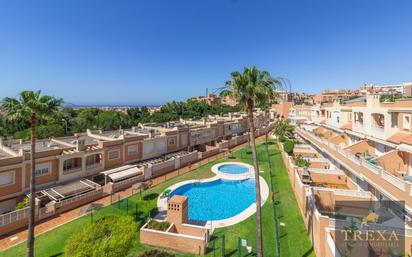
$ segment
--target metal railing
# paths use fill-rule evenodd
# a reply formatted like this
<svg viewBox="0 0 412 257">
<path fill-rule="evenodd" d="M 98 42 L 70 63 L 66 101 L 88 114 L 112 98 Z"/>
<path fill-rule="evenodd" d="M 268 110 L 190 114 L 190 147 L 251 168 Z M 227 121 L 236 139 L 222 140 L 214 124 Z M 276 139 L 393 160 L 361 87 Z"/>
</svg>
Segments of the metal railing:
<svg viewBox="0 0 412 257">
<path fill-rule="evenodd" d="M 20 220 L 27 218 L 29 214 L 30 209 L 29 207 L 25 207 L 27 208 L 17 210 L 1 215 L 0 216 L 0 226 L 2 226 L 13 223 Z"/>
<path fill-rule="evenodd" d="M 60 201 L 56 203 L 56 208 L 59 208 L 65 205 L 82 200 L 86 198 L 94 196 L 99 194 L 102 193 L 102 188 L 98 188 L 100 189 L 94 190 L 92 191 L 87 193 L 72 197 L 68 199 Z"/>
</svg>

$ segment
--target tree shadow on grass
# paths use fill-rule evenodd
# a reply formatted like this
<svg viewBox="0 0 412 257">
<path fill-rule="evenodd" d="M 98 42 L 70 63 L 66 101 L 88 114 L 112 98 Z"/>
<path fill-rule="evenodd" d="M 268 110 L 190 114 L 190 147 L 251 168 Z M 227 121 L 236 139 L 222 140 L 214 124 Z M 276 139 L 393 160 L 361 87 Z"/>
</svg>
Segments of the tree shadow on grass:
<svg viewBox="0 0 412 257">
<path fill-rule="evenodd" d="M 306 257 L 311 255 L 312 254 L 314 249 L 313 248 L 312 246 L 311 248 L 306 251 L 302 256 L 302 257 Z"/>
<path fill-rule="evenodd" d="M 276 143 L 272 141 L 269 141 L 267 144 L 268 145 L 275 145 Z M 266 145 L 266 143 L 266 142 L 262 144 L 265 145 Z"/>
<path fill-rule="evenodd" d="M 156 199 L 159 195 L 156 193 L 150 193 L 152 194 L 145 195 L 143 198 L 143 200 L 148 201 L 150 201 Z"/>
<path fill-rule="evenodd" d="M 63 256 L 63 252 L 62 252 L 48 256 L 50 257 L 54 257 Z"/>
</svg>

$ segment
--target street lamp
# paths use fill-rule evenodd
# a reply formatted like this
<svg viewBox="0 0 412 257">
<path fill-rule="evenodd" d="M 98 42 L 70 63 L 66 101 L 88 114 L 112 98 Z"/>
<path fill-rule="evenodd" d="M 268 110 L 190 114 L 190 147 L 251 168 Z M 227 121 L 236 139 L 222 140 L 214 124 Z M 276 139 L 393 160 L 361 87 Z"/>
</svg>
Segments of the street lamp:
<svg viewBox="0 0 412 257">
<path fill-rule="evenodd" d="M 68 125 L 67 120 L 66 121 L 63 117 L 62 121 L 64 122 L 65 126 L 65 136 L 67 136 L 68 129 Z"/>
</svg>

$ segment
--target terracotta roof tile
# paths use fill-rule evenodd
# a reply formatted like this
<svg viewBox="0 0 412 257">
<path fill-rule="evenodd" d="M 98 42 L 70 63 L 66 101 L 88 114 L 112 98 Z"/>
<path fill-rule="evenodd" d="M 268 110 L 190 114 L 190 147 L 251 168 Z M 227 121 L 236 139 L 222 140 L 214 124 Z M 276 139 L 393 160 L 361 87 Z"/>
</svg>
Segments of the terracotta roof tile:
<svg viewBox="0 0 412 257">
<path fill-rule="evenodd" d="M 185 196 L 178 195 L 174 195 L 169 201 L 170 202 L 181 204 L 185 203 L 187 201 L 187 197 Z"/>
<path fill-rule="evenodd" d="M 347 123 L 341 127 L 341 129 L 345 129 L 352 130 L 352 123 L 348 122 L 350 123 Z"/>
<path fill-rule="evenodd" d="M 399 132 L 397 133 L 396 133 L 387 139 L 390 142 L 398 144 L 402 143 L 412 145 L 412 134 L 407 132 Z"/>
</svg>

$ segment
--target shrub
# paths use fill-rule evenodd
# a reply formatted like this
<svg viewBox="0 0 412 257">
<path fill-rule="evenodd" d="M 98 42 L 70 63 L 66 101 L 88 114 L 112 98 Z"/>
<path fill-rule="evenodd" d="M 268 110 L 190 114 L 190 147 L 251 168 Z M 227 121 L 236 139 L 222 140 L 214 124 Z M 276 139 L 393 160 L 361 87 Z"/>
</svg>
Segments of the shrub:
<svg viewBox="0 0 412 257">
<path fill-rule="evenodd" d="M 162 231 L 166 231 L 170 226 L 170 223 L 165 221 L 166 222 L 160 222 L 153 220 L 152 220 L 148 223 L 147 228 L 150 229 Z"/>
<path fill-rule="evenodd" d="M 25 197 L 22 201 L 16 204 L 16 208 L 15 209 L 17 210 L 22 209 L 29 206 L 29 198 L 27 197 Z"/>
<path fill-rule="evenodd" d="M 148 250 L 150 251 L 146 251 L 142 254 L 137 257 L 174 257 L 176 256 L 172 254 L 167 252 L 155 250 Z"/>
<path fill-rule="evenodd" d="M 280 140 L 278 141 L 282 143 L 286 141 L 286 137 L 282 135 L 280 135 L 278 139 Z"/>
<path fill-rule="evenodd" d="M 294 161 L 296 166 L 301 167 L 309 167 L 310 163 L 307 159 L 304 158 L 300 155 L 296 157 L 295 156 Z"/>
<path fill-rule="evenodd" d="M 294 142 L 292 141 L 288 140 L 284 142 L 284 151 L 289 154 L 293 153 L 294 146 Z"/>
<path fill-rule="evenodd" d="M 85 256 L 89 257 L 98 257 L 102 256 L 109 257 L 117 257 L 126 256 L 132 244 L 133 240 L 136 240 L 136 234 L 137 226 L 132 217 L 125 217 L 110 216 L 97 220 L 97 221 L 86 226 L 79 232 L 73 235 L 68 239 L 64 248 L 64 255 L 67 257 L 81 257 Z"/>
</svg>

